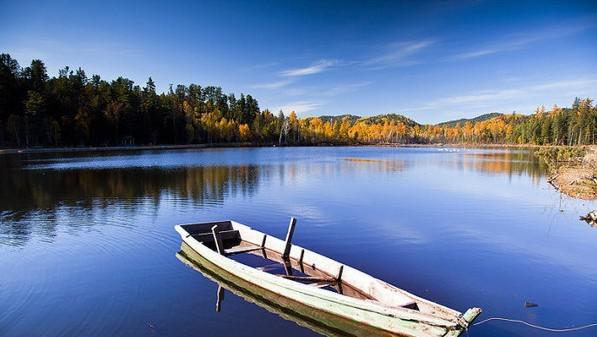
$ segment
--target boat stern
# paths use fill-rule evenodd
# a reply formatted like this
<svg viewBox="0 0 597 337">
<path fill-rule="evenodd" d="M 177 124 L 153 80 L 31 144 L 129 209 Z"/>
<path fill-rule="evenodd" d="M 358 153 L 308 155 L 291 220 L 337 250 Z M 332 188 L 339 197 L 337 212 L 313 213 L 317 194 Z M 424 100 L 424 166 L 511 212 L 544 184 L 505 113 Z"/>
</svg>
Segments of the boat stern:
<svg viewBox="0 0 597 337">
<path fill-rule="evenodd" d="M 458 325 L 456 329 L 448 331 L 444 336 L 447 337 L 455 337 L 460 336 L 463 332 L 468 330 L 468 329 L 476 318 L 482 313 L 482 308 L 470 308 L 459 317 L 458 318 Z"/>
<path fill-rule="evenodd" d="M 482 313 L 482 309 L 480 308 L 469 308 L 461 317 L 464 322 L 466 322 L 466 327 L 468 328 L 473 321 Z"/>
</svg>

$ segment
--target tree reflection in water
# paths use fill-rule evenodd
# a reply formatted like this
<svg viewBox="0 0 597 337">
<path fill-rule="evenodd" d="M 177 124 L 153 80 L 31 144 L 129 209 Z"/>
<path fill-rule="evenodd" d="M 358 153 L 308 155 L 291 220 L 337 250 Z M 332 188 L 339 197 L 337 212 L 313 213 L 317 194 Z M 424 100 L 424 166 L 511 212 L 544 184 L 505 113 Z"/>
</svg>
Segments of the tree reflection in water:
<svg viewBox="0 0 597 337">
<path fill-rule="evenodd" d="M 239 195 L 250 196 L 256 192 L 261 171 L 269 169 L 265 167 L 245 165 L 246 166 L 205 166 L 167 169 L 161 168 L 133 168 L 66 170 L 33 170 L 16 168 L 4 170 L 5 174 L 0 175 L 0 193 L 3 197 L 2 205 L 0 234 L 3 242 L 18 245 L 27 240 L 32 231 L 42 234 L 49 240 L 55 235 L 56 218 L 60 215 L 67 215 L 71 219 L 77 219 L 71 226 L 83 226 L 92 215 L 93 211 L 104 210 L 112 206 L 117 207 L 129 213 L 134 213 L 141 208 L 146 212 L 156 209 L 164 198 L 181 202 L 188 202 L 198 206 L 223 203 L 225 197 Z"/>
</svg>

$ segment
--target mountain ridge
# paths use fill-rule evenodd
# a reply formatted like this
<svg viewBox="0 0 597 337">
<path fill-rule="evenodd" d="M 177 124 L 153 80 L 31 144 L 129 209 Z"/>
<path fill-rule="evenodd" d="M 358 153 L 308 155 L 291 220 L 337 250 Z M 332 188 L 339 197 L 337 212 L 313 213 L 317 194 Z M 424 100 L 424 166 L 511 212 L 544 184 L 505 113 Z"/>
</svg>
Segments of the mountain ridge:
<svg viewBox="0 0 597 337">
<path fill-rule="evenodd" d="M 384 119 L 391 121 L 400 122 L 412 127 L 413 126 L 433 125 L 453 127 L 458 124 L 463 125 L 467 122 L 471 122 L 474 123 L 488 120 L 505 115 L 502 113 L 492 112 L 483 114 L 470 118 L 463 118 L 430 124 L 420 123 L 402 114 L 394 113 L 390 113 L 366 116 L 362 116 L 350 114 L 334 115 L 325 115 L 309 117 L 307 119 L 319 118 L 325 122 L 334 122 L 343 120 L 344 118 L 348 118 L 353 123 L 357 121 L 367 122 L 373 124 L 383 122 Z"/>
<path fill-rule="evenodd" d="M 470 118 L 463 118 L 455 120 L 452 120 L 435 124 L 435 125 L 452 127 L 457 125 L 458 124 L 462 125 L 467 122 L 471 122 L 474 123 L 483 121 L 495 118 L 503 115 L 502 113 L 494 112 L 490 112 L 492 113 L 487 113 Z"/>
</svg>

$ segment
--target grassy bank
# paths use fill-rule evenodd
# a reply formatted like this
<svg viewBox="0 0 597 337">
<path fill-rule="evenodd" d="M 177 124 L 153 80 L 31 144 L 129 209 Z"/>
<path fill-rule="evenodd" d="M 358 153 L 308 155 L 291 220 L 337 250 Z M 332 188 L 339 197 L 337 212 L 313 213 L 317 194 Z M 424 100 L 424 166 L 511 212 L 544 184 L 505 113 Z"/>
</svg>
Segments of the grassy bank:
<svg viewBox="0 0 597 337">
<path fill-rule="evenodd" d="M 554 146 L 539 148 L 535 150 L 536 155 L 545 160 L 548 165 L 550 173 L 549 182 L 556 188 L 565 194 L 577 198 L 589 200 L 593 200 L 597 199 L 597 146 L 579 146 L 573 147 Z"/>
</svg>

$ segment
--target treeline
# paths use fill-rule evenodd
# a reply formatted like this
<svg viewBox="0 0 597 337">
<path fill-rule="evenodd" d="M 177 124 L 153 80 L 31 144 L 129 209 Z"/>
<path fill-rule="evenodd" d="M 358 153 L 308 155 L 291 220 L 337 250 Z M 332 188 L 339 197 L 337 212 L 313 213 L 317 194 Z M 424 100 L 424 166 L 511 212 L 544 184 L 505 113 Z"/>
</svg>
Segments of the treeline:
<svg viewBox="0 0 597 337">
<path fill-rule="evenodd" d="M 74 70 L 67 67 L 59 71 L 58 77 L 50 77 L 42 60 L 33 60 L 29 66 L 23 68 L 7 54 L 0 54 L 0 146 L 8 147 L 55 146 L 88 146 L 223 143 L 248 142 L 256 144 L 286 144 L 291 145 L 314 144 L 444 143 L 574 144 L 596 144 L 597 110 L 590 99 L 577 99 L 571 108 L 554 107 L 550 112 L 540 108 L 530 116 L 517 114 L 501 115 L 485 120 L 473 120 L 455 124 L 421 125 L 401 115 L 391 114 L 363 118 L 351 115 L 299 118 L 293 111 L 287 116 L 281 111 L 275 115 L 267 109 L 261 110 L 256 99 L 249 95 L 224 94 L 220 87 L 210 86 L 202 87 L 196 84 L 171 86 L 167 92 L 158 94 L 154 81 L 150 77 L 143 87 L 126 78 L 121 77 L 109 82 L 96 75 L 89 77 L 81 68 Z"/>
<path fill-rule="evenodd" d="M 120 77 L 110 82 L 103 80 L 96 74 L 89 78 L 82 69 L 73 70 L 67 67 L 59 71 L 59 76 L 50 78 L 42 60 L 33 60 L 30 66 L 23 68 L 7 54 L 1 54 L 0 59 L 0 144 L 22 147 L 37 146 L 68 146 L 91 145 L 96 146 L 134 144 L 179 144 L 244 141 L 248 142 L 267 143 L 278 141 L 281 117 L 274 116 L 267 110 L 261 111 L 256 100 L 250 95 L 241 94 L 237 99 L 234 94 L 224 95 L 221 88 L 212 86 L 202 87 L 197 84 L 172 86 L 167 93 L 157 94 L 154 81 L 150 77 L 144 87 L 137 85 L 129 79 Z"/>
<path fill-rule="evenodd" d="M 476 119 L 453 123 L 430 125 L 421 125 L 403 116 L 390 114 L 363 118 L 352 116 L 343 116 L 339 118 L 311 118 L 298 121 L 298 129 L 301 135 L 299 141 L 306 143 L 346 143 L 377 144 L 414 143 L 419 144 L 440 143 L 463 144 L 522 144 L 545 145 L 584 145 L 597 143 L 597 108 L 589 98 L 581 99 L 577 98 L 569 109 L 555 106 L 548 112 L 541 106 L 532 115 L 513 114 L 489 114 L 487 119 Z"/>
<path fill-rule="evenodd" d="M 482 121 L 460 123 L 454 126 L 428 126 L 426 132 L 426 138 L 432 142 L 464 143 L 501 144 L 567 145 L 584 145 L 597 143 L 597 108 L 589 98 L 582 99 L 576 98 L 570 109 L 554 106 L 549 112 L 541 105 L 532 115 L 506 114 Z"/>
</svg>

